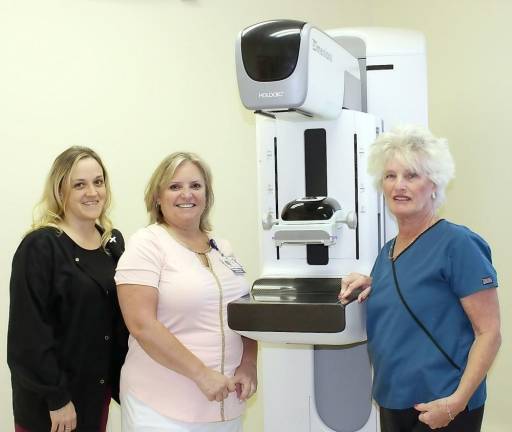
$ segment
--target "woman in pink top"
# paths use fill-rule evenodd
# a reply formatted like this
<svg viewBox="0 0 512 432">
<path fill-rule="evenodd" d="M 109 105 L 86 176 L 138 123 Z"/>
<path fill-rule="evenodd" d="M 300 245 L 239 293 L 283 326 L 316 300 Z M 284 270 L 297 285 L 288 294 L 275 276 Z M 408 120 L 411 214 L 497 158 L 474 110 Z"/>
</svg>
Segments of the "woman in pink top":
<svg viewBox="0 0 512 432">
<path fill-rule="evenodd" d="M 210 171 L 203 161 L 192 153 L 174 153 L 164 159 L 153 174 L 146 190 L 145 201 L 151 224 L 133 235 L 117 267 L 116 280 L 121 308 L 131 334 L 128 353 L 121 376 L 122 419 L 124 432 L 152 430 L 164 431 L 237 432 L 242 431 L 241 416 L 244 410 L 244 401 L 253 395 L 257 386 L 256 360 L 258 343 L 234 333 L 227 325 L 227 303 L 248 293 L 249 289 L 242 267 L 237 263 L 227 242 L 213 237 L 210 233 L 209 212 L 213 203 Z"/>
</svg>

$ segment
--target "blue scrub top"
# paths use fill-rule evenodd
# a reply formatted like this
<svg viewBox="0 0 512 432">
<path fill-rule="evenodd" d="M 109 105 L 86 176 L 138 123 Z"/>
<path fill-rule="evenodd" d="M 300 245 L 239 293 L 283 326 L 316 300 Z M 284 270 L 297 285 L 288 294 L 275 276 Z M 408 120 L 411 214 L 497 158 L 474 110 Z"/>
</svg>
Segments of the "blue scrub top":
<svg viewBox="0 0 512 432">
<path fill-rule="evenodd" d="M 422 234 L 395 259 L 395 267 L 402 294 L 412 310 L 444 350 L 461 369 L 460 371 L 450 364 L 410 315 L 399 298 L 393 279 L 392 264 L 389 255 L 394 240 L 387 243 L 380 252 L 372 271 L 372 292 L 367 301 L 367 321 L 368 347 L 374 368 L 373 395 L 380 406 L 391 409 L 407 409 L 418 403 L 427 402 L 450 395 L 456 390 L 466 365 L 470 348 L 474 340 L 474 333 L 470 322 L 462 307 L 460 299 L 476 292 L 498 286 L 496 272 L 492 265 L 490 248 L 482 238 L 467 228 L 441 219 Z M 486 401 L 485 379 L 467 404 L 470 410 L 481 406 Z"/>
</svg>

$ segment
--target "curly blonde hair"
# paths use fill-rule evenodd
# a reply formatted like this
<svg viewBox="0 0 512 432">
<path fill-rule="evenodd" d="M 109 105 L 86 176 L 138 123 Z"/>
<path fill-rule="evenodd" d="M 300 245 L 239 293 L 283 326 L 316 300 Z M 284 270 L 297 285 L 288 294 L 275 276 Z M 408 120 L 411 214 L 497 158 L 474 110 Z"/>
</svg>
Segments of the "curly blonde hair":
<svg viewBox="0 0 512 432">
<path fill-rule="evenodd" d="M 436 192 L 434 200 L 434 207 L 438 208 L 445 200 L 445 191 L 447 184 L 455 177 L 455 166 L 446 138 L 437 138 L 426 128 L 416 125 L 405 125 L 394 128 L 390 132 L 382 133 L 370 147 L 368 162 L 368 173 L 374 177 L 374 184 L 378 190 L 382 190 L 382 183 L 386 165 L 391 159 L 397 159 L 410 169 L 425 174 L 436 186 Z"/>
</svg>

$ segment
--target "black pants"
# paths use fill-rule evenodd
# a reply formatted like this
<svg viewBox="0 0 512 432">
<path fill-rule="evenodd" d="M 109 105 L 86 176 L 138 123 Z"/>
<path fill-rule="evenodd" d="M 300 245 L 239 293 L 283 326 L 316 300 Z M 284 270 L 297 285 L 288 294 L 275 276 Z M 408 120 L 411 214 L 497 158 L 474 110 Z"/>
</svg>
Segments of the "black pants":
<svg viewBox="0 0 512 432">
<path fill-rule="evenodd" d="M 418 419 L 420 413 L 413 408 L 401 410 L 388 409 L 380 407 L 381 432 L 430 432 L 432 429 Z M 467 409 L 458 414 L 445 428 L 434 429 L 439 432 L 480 432 L 484 410 L 484 405 L 479 408 L 469 411 Z"/>
</svg>

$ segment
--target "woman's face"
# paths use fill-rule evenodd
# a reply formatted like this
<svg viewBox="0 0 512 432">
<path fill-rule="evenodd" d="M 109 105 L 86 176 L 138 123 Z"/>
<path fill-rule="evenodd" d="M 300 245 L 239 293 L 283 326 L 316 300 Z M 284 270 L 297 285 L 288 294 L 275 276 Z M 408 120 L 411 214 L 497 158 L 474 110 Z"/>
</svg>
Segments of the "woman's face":
<svg viewBox="0 0 512 432">
<path fill-rule="evenodd" d="M 158 200 L 165 221 L 168 225 L 183 228 L 194 228 L 199 227 L 200 221 L 206 205 L 206 188 L 205 181 L 199 168 L 193 163 L 189 161 L 184 161 L 177 169 L 173 177 L 165 189 L 161 190 Z"/>
<path fill-rule="evenodd" d="M 432 198 L 432 194 L 436 189 L 435 184 L 423 173 L 417 172 L 402 163 L 396 159 L 393 159 L 386 164 L 382 184 L 383 192 L 385 196 L 389 209 L 398 220 L 402 219 L 419 218 L 426 217 L 434 212 L 434 203 Z"/>
<path fill-rule="evenodd" d="M 70 173 L 70 181 L 69 186 L 65 183 L 63 190 L 65 209 L 64 220 L 69 223 L 78 222 L 95 222 L 100 216 L 104 207 L 107 193 L 105 184 L 103 171 L 99 163 L 94 158 L 88 157 L 79 161 Z"/>
</svg>

